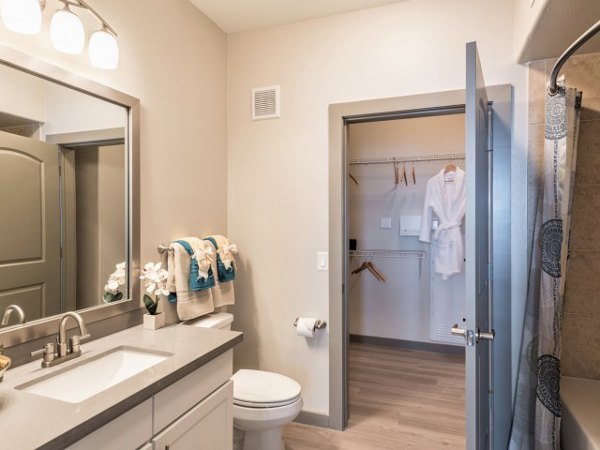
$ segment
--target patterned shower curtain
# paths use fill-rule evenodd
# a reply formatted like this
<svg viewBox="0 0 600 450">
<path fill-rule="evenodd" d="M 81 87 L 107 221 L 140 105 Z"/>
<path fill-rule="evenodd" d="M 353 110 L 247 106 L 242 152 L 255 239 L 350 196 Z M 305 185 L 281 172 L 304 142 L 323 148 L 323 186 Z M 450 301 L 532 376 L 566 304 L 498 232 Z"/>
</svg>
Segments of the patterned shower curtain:
<svg viewBox="0 0 600 450">
<path fill-rule="evenodd" d="M 528 287 L 527 303 L 511 435 L 509 450 L 560 450 L 560 429 L 561 411 L 560 392 L 561 320 L 568 251 L 572 196 L 576 162 L 576 148 L 579 120 L 579 112 L 576 106 L 577 93 L 575 89 L 566 87 L 562 78 L 559 82 L 560 91 L 554 96 L 546 94 L 546 112 L 543 179 L 537 206 Z"/>
</svg>

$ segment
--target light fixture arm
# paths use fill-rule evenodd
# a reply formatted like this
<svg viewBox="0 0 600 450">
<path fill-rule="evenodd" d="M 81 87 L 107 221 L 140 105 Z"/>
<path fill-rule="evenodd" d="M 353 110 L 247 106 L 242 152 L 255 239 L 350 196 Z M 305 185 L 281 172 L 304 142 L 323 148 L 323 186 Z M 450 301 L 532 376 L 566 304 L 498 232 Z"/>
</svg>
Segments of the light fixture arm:
<svg viewBox="0 0 600 450">
<path fill-rule="evenodd" d="M 102 27 L 110 32 L 113 36 L 117 37 L 117 33 L 88 3 L 83 0 L 58 0 L 66 5 L 81 8 L 86 9 L 101 23 Z M 43 4 L 46 0 L 42 0 Z"/>
</svg>

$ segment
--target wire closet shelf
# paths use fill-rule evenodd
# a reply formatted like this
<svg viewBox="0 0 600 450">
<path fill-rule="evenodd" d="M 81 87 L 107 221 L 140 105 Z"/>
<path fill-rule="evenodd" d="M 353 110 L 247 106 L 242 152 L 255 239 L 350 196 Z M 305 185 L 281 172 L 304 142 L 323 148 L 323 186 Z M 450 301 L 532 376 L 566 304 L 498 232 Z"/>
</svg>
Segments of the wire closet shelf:
<svg viewBox="0 0 600 450">
<path fill-rule="evenodd" d="M 396 156 L 380 157 L 372 157 L 352 159 L 347 160 L 349 165 L 359 165 L 382 164 L 414 163 L 422 163 L 440 161 L 448 161 L 465 160 L 465 153 L 453 153 L 451 154 L 442 154 L 422 156 L 412 156 L 400 157 Z"/>
<path fill-rule="evenodd" d="M 417 259 L 419 263 L 419 278 L 421 277 L 423 260 L 425 259 L 427 254 L 425 251 L 411 250 L 397 250 L 375 249 L 363 249 L 361 250 L 350 250 L 348 255 L 352 258 L 366 258 L 370 259 L 374 258 L 395 259 Z"/>
</svg>

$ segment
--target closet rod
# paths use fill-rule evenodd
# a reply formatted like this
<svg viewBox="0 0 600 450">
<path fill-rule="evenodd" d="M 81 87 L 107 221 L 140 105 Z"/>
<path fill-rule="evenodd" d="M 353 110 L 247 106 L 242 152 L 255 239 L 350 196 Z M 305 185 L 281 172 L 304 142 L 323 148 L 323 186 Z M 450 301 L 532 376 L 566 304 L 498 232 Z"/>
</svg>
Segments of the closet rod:
<svg viewBox="0 0 600 450">
<path fill-rule="evenodd" d="M 444 154 L 421 156 L 417 156 L 399 157 L 395 156 L 391 157 L 378 157 L 368 158 L 348 159 L 348 165 L 360 165 L 379 164 L 402 163 L 416 163 L 438 161 L 464 160 L 466 155 L 459 153 L 455 153 L 453 154 Z"/>
<path fill-rule="evenodd" d="M 400 258 L 423 259 L 427 256 L 425 251 L 399 250 L 393 250 L 371 249 L 364 249 L 362 250 L 350 250 L 350 256 L 359 257 L 370 257 L 393 258 Z"/>
<path fill-rule="evenodd" d="M 361 250 L 350 250 L 349 253 L 350 257 L 376 258 L 397 259 L 418 259 L 418 269 L 419 279 L 421 279 L 423 262 L 426 257 L 426 251 L 400 250 L 367 249 L 366 249 Z"/>
</svg>

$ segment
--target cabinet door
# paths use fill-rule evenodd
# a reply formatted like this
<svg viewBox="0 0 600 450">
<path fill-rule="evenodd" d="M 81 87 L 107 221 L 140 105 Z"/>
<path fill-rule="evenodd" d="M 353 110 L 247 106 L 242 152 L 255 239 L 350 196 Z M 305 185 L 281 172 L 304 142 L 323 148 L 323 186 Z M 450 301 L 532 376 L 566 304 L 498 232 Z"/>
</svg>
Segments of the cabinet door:
<svg viewBox="0 0 600 450">
<path fill-rule="evenodd" d="M 131 409 L 107 424 L 96 430 L 67 448 L 69 450 L 87 450 L 91 449 L 98 450 L 134 449 L 139 447 L 150 440 L 152 435 L 152 400 L 151 398 Z"/>
<path fill-rule="evenodd" d="M 187 450 L 193 448 L 199 450 L 231 450 L 233 438 L 233 381 L 229 381 L 220 388 L 185 414 L 153 439 L 154 450 Z"/>
</svg>

